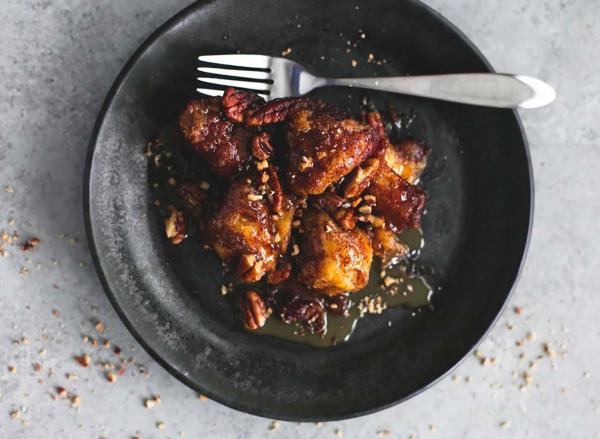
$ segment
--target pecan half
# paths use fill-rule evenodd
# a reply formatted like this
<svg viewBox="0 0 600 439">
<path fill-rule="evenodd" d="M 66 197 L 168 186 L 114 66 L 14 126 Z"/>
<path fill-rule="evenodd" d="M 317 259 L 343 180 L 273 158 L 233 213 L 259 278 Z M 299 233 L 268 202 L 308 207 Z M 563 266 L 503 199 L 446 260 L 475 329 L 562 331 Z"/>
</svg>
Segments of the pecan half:
<svg viewBox="0 0 600 439">
<path fill-rule="evenodd" d="M 280 214 L 282 210 L 283 204 L 283 191 L 277 172 L 276 168 L 273 166 L 269 166 L 266 170 L 269 176 L 268 183 L 273 192 L 272 205 L 273 210 L 276 214 Z"/>
<path fill-rule="evenodd" d="M 375 111 L 370 111 L 372 112 L 368 112 L 366 116 L 367 122 L 371 127 L 375 129 L 380 136 L 384 137 L 386 136 L 385 127 L 384 123 L 381 116 L 379 112 Z"/>
<path fill-rule="evenodd" d="M 267 160 L 271 155 L 273 151 L 273 147 L 270 141 L 270 135 L 265 132 L 260 132 L 253 137 L 251 143 L 252 153 L 255 158 L 259 160 Z"/>
<path fill-rule="evenodd" d="M 291 112 L 300 105 L 304 104 L 307 100 L 300 98 L 284 98 L 273 100 L 255 110 L 249 111 L 246 114 L 245 123 L 249 126 L 257 126 L 282 122 L 287 119 Z"/>
<path fill-rule="evenodd" d="M 233 88 L 228 88 L 223 95 L 221 103 L 223 108 L 223 112 L 230 121 L 239 123 L 243 122 L 245 113 L 249 109 L 259 103 L 265 102 L 262 98 L 256 94 L 242 90 L 237 90 Z"/>
<path fill-rule="evenodd" d="M 375 158 L 369 158 L 361 165 L 353 170 L 344 186 L 343 193 L 344 197 L 351 198 L 358 196 L 369 186 L 371 180 L 378 168 L 380 163 L 379 159 Z"/>
<path fill-rule="evenodd" d="M 249 290 L 243 294 L 240 300 L 240 305 L 244 318 L 244 324 L 247 329 L 252 330 L 256 330 L 263 326 L 270 314 L 270 309 L 266 307 L 265 303 L 259 294 L 253 290 Z"/>
<path fill-rule="evenodd" d="M 170 216 L 165 219 L 165 230 L 166 236 L 170 239 L 171 243 L 176 245 L 179 244 L 187 237 L 186 232 L 186 221 L 183 212 L 177 210 L 173 205 L 169 205 L 167 208 Z"/>
</svg>

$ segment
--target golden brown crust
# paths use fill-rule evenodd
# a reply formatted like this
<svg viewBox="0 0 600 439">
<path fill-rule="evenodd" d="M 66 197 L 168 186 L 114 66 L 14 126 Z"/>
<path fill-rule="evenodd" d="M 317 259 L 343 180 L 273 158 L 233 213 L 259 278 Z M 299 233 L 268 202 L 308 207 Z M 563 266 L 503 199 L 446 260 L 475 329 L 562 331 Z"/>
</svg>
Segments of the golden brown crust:
<svg viewBox="0 0 600 439">
<path fill-rule="evenodd" d="M 258 186 L 250 177 L 241 176 L 233 182 L 218 210 L 206 221 L 205 232 L 208 242 L 223 261 L 230 264 L 236 264 L 236 272 L 244 281 L 253 282 L 260 280 L 264 275 L 275 268 L 279 245 L 274 242 L 276 231 L 268 201 L 259 193 Z"/>
<path fill-rule="evenodd" d="M 427 157 L 429 153 L 429 148 L 423 144 L 412 140 L 405 140 L 396 145 L 388 144 L 385 150 L 384 158 L 386 162 L 391 169 L 411 184 L 416 184 L 427 164 Z"/>
<path fill-rule="evenodd" d="M 190 101 L 180 116 L 179 122 L 183 135 L 190 143 L 193 149 L 208 165 L 211 171 L 222 177 L 233 177 L 240 173 L 246 166 L 249 160 L 248 143 L 250 135 L 246 129 L 227 120 L 223 115 L 219 97 Z"/>
<path fill-rule="evenodd" d="M 288 146 L 287 181 L 292 191 L 298 195 L 319 194 L 324 192 L 326 188 L 336 182 L 349 173 L 380 148 L 381 139 L 377 133 L 370 127 L 351 119 L 342 119 L 328 111 L 316 110 L 309 107 L 303 107 L 292 112 L 287 134 Z"/>
<path fill-rule="evenodd" d="M 376 197 L 377 202 L 373 209 L 374 214 L 382 217 L 398 231 L 402 230 L 408 227 L 416 228 L 420 226 L 420 222 L 425 203 L 425 193 L 419 188 L 410 184 L 391 169 L 386 163 L 381 163 L 377 172 L 365 193 Z"/>
<path fill-rule="evenodd" d="M 326 212 L 312 208 L 304 216 L 305 231 L 302 236 L 300 256 L 301 260 L 298 280 L 306 286 L 323 292 L 330 295 L 357 291 L 367 285 L 373 252 L 369 238 L 364 231 L 358 228 L 351 230 L 345 230 Z"/>
<path fill-rule="evenodd" d="M 395 258 L 403 258 L 408 252 L 408 247 L 396 239 L 396 234 L 386 227 L 372 228 L 372 243 L 374 255 L 381 257 L 383 265 L 385 266 Z"/>
</svg>

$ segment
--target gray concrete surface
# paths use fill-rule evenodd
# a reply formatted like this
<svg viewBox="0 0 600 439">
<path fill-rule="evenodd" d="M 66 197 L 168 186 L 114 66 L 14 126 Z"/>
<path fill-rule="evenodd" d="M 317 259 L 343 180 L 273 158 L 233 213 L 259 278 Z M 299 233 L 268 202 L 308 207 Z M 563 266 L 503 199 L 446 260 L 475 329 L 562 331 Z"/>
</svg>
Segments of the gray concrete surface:
<svg viewBox="0 0 600 439">
<path fill-rule="evenodd" d="M 82 171 L 88 136 L 103 97 L 124 61 L 151 31 L 186 4 L 188 0 L 3 0 L 0 12 L 0 230 L 20 232 L 18 242 L 35 235 L 43 241 L 33 253 L 23 253 L 16 246 L 4 243 L 7 254 L 0 259 L 0 438 L 123 438 L 202 437 L 247 438 L 280 437 L 335 438 L 337 429 L 344 438 L 388 437 L 393 438 L 505 438 L 597 438 L 600 427 L 599 259 L 600 249 L 600 164 L 599 136 L 600 92 L 600 14 L 595 0 L 511 0 L 507 1 L 431 0 L 427 1 L 467 33 L 499 71 L 521 72 L 545 78 L 557 86 L 559 98 L 551 108 L 521 114 L 531 145 L 536 185 L 535 225 L 528 259 L 511 306 L 479 349 L 497 361 L 484 367 L 476 357 L 470 357 L 447 379 L 407 403 L 367 417 L 322 425 L 283 423 L 270 432 L 271 421 L 239 413 L 210 401 L 202 401 L 144 354 L 120 321 L 101 290 L 86 246 L 81 211 Z M 109 349 L 89 346 L 81 337 L 106 338 L 123 349 L 122 356 L 135 358 L 115 383 L 109 383 L 97 362 L 116 359 Z M 72 356 L 92 351 L 93 364 L 86 369 L 76 364 Z M 160 394 L 162 403 L 148 410 L 142 401 L 154 394 Z M 95 333 L 95 319 L 101 319 L 107 327 L 103 335 Z M 66 388 L 67 397 L 54 400 L 57 385 Z M 75 394 L 80 396 L 80 407 L 70 407 Z"/>
</svg>

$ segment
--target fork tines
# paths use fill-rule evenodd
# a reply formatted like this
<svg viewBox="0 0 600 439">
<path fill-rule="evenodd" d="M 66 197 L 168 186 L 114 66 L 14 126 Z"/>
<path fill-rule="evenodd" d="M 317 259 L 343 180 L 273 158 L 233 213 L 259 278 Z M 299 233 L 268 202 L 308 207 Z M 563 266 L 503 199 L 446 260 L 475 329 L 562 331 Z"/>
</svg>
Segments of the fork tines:
<svg viewBox="0 0 600 439">
<path fill-rule="evenodd" d="M 255 92 L 267 100 L 272 82 L 269 65 L 270 65 L 270 57 L 263 55 L 232 54 L 230 55 L 213 55 L 199 56 L 198 60 L 204 64 L 196 69 L 202 74 L 197 78 L 201 83 L 203 88 L 197 88 L 197 92 L 212 96 L 222 96 L 225 87 L 231 87 L 245 89 Z"/>
</svg>

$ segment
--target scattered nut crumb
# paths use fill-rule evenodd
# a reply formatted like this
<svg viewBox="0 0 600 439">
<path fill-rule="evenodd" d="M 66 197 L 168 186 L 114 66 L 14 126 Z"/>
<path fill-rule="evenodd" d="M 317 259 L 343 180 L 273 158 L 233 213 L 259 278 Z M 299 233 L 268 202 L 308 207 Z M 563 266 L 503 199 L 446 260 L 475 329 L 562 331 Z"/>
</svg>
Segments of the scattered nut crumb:
<svg viewBox="0 0 600 439">
<path fill-rule="evenodd" d="M 358 64 L 358 62 L 354 59 L 352 59 L 351 62 L 352 67 L 356 67 Z"/>
<path fill-rule="evenodd" d="M 95 329 L 98 333 L 103 334 L 105 330 L 105 326 L 103 322 L 99 321 L 98 321 L 95 326 Z"/>
<path fill-rule="evenodd" d="M 516 305 L 513 309 L 515 314 L 519 315 L 523 313 L 523 309 L 521 307 L 517 306 Z"/>
<path fill-rule="evenodd" d="M 543 346 L 544 351 L 548 356 L 552 358 L 556 356 L 556 353 L 552 347 L 547 341 Z"/>
<path fill-rule="evenodd" d="M 79 407 L 81 404 L 81 397 L 78 395 L 72 395 L 70 399 L 72 408 L 73 407 Z"/>
<path fill-rule="evenodd" d="M 159 395 L 153 395 L 152 398 L 145 399 L 144 402 L 144 406 L 147 408 L 151 408 L 161 403 L 161 400 Z"/>
<path fill-rule="evenodd" d="M 161 430 L 164 430 L 165 428 L 165 423 L 161 421 L 157 421 L 159 422 L 156 422 L 156 427 Z"/>
<path fill-rule="evenodd" d="M 40 363 L 36 362 L 35 364 L 34 362 L 32 366 L 34 371 L 37 372 L 41 371 L 42 367 Z"/>
<path fill-rule="evenodd" d="M 292 51 L 293 50 L 289 47 L 285 48 L 284 48 L 281 53 L 282 56 L 286 56 L 290 54 Z"/>
<path fill-rule="evenodd" d="M 75 360 L 83 367 L 87 367 L 90 365 L 91 361 L 90 357 L 86 354 L 85 354 L 81 356 L 75 356 Z"/>
<path fill-rule="evenodd" d="M 247 199 L 250 201 L 259 201 L 263 199 L 262 195 L 258 194 L 249 193 L 247 196 Z"/>
<path fill-rule="evenodd" d="M 428 426 L 430 432 L 434 432 L 437 431 L 437 427 L 433 424 L 430 424 L 429 427 Z"/>
<path fill-rule="evenodd" d="M 112 383 L 116 382 L 117 378 L 117 377 L 112 371 L 108 371 L 106 375 L 106 379 L 111 383 Z"/>
<path fill-rule="evenodd" d="M 390 285 L 399 283 L 399 280 L 396 278 L 389 276 L 385 276 L 383 279 L 383 284 L 387 287 L 391 286 Z"/>
<path fill-rule="evenodd" d="M 343 433 L 341 429 L 340 428 L 336 428 L 334 431 L 334 432 L 336 436 L 341 438 L 342 436 L 343 438 Z"/>
<path fill-rule="evenodd" d="M 376 434 L 377 434 L 378 437 L 386 437 L 390 435 L 390 431 L 386 429 L 387 430 L 378 430 Z"/>
<path fill-rule="evenodd" d="M 207 399 L 209 398 L 205 396 L 205 395 L 198 393 L 197 396 L 198 400 L 203 401 L 209 400 Z"/>
<path fill-rule="evenodd" d="M 509 422 L 507 421 L 501 421 L 499 424 L 499 426 L 503 429 L 505 429 L 509 427 Z"/>
<path fill-rule="evenodd" d="M 270 425 L 268 429 L 272 431 L 278 429 L 280 425 L 280 422 L 276 420 L 273 420 Z"/>
<path fill-rule="evenodd" d="M 21 414 L 20 410 L 16 409 L 18 410 L 13 410 L 10 412 L 9 413 L 10 418 L 12 419 L 16 419 L 20 418 Z"/>
<path fill-rule="evenodd" d="M 264 160 L 256 162 L 256 167 L 258 171 L 262 171 L 268 168 L 269 166 L 269 164 L 267 160 Z M 268 176 L 269 175 L 265 174 L 266 175 Z"/>
<path fill-rule="evenodd" d="M 29 239 L 22 245 L 21 250 L 25 252 L 31 251 L 31 250 L 35 249 L 40 242 L 40 238 L 33 237 Z"/>
</svg>

